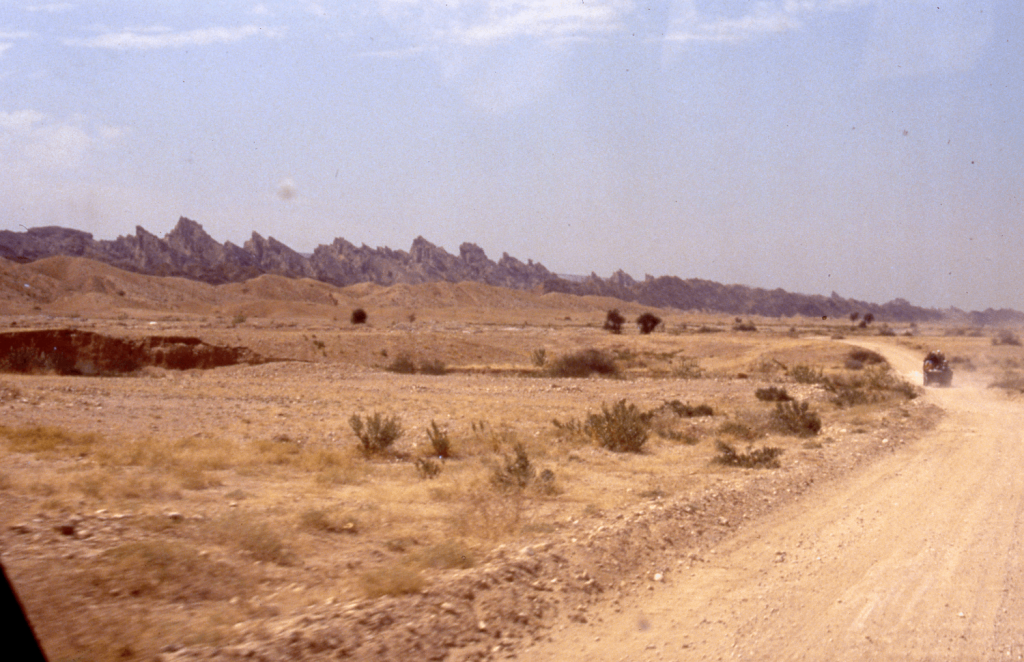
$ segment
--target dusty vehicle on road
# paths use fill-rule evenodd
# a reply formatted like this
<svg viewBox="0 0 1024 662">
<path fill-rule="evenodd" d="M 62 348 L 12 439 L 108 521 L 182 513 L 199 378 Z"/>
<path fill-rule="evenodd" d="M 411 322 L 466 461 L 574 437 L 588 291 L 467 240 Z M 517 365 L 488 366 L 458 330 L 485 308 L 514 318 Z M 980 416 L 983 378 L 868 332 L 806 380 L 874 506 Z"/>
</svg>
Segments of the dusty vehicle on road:
<svg viewBox="0 0 1024 662">
<path fill-rule="evenodd" d="M 925 386 L 933 385 L 944 386 L 950 386 L 952 381 L 953 371 L 947 360 L 941 351 L 936 350 L 928 353 L 924 360 L 923 367 L 923 382 Z"/>
</svg>

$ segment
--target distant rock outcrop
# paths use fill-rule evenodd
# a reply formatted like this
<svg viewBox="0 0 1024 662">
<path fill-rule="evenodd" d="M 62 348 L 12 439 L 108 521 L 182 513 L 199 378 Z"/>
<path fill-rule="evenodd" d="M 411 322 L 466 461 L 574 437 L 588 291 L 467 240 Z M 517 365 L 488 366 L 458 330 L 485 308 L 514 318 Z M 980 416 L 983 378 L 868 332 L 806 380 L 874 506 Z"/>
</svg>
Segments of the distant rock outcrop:
<svg viewBox="0 0 1024 662">
<path fill-rule="evenodd" d="M 341 237 L 318 247 L 307 257 L 271 237 L 265 238 L 256 233 L 240 247 L 227 241 L 221 245 L 209 236 L 198 222 L 182 217 L 168 235 L 162 239 L 137 226 L 135 236 L 122 236 L 114 240 L 95 240 L 90 233 L 59 227 L 39 227 L 20 233 L 0 230 L 0 257 L 23 263 L 58 255 L 82 257 L 100 261 L 127 271 L 160 276 L 175 276 L 216 284 L 244 281 L 264 274 L 313 279 L 341 287 L 370 281 L 382 285 L 475 281 L 499 287 L 612 297 L 649 306 L 724 312 L 738 315 L 840 317 L 872 313 L 877 321 L 910 322 L 962 316 L 976 323 L 1023 322 L 1024 314 L 1007 310 L 968 313 L 921 308 L 901 299 L 880 305 L 844 298 L 834 293 L 829 297 L 722 284 L 706 280 L 648 276 L 639 282 L 621 270 L 604 280 L 595 274 L 583 279 L 563 278 L 531 260 L 525 263 L 505 253 L 496 263 L 478 246 L 464 242 L 456 256 L 418 236 L 408 251 L 354 245 Z"/>
</svg>

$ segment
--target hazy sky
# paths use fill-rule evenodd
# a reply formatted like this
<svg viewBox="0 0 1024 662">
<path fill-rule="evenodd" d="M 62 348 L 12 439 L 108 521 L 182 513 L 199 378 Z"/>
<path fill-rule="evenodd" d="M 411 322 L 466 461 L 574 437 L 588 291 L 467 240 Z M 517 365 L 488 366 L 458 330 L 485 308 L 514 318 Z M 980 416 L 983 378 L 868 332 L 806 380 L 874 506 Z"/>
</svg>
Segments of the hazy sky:
<svg viewBox="0 0 1024 662">
<path fill-rule="evenodd" d="M 456 254 L 462 241 L 476 242 L 495 260 L 504 252 L 561 273 L 672 275 L 884 302 L 901 296 L 926 307 L 1024 307 L 1024 4 L 1018 0 L 685 0 L 350 0 L 346 2 L 0 2 L 0 229 L 56 225 L 86 229 L 102 240 L 133 233 L 137 224 L 162 237 L 183 214 L 201 223 L 216 240 L 242 244 L 254 230 L 305 252 L 340 235 L 357 244 L 407 249 L 418 234 Z"/>
</svg>

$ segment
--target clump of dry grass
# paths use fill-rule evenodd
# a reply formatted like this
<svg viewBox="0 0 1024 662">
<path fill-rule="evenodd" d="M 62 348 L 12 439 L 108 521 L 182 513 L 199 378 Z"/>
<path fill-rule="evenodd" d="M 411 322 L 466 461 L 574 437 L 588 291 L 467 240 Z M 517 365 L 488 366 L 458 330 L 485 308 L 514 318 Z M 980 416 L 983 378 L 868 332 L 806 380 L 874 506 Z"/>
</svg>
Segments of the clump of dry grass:
<svg viewBox="0 0 1024 662">
<path fill-rule="evenodd" d="M 284 566 L 294 565 L 298 560 L 297 555 L 286 543 L 279 530 L 268 522 L 247 513 L 233 513 L 210 522 L 207 527 L 208 534 L 222 544 L 229 545 L 247 553 L 256 561 L 268 562 Z"/>
<path fill-rule="evenodd" d="M 479 483 L 462 493 L 460 502 L 452 511 L 449 517 L 449 527 L 454 535 L 464 538 L 470 538 L 492 542 L 517 535 L 524 523 L 526 508 L 525 498 L 522 490 L 499 491 Z"/>
<path fill-rule="evenodd" d="M 477 562 L 476 553 L 460 540 L 450 538 L 419 550 L 410 556 L 410 561 L 422 567 L 442 570 L 449 569 L 467 569 L 475 566 Z"/>
<path fill-rule="evenodd" d="M 356 534 L 360 529 L 358 520 L 351 514 L 332 509 L 313 508 L 302 512 L 300 516 L 300 525 L 304 528 L 315 532 L 332 533 L 341 533 Z"/>
<path fill-rule="evenodd" d="M 359 577 L 359 584 L 365 596 L 371 598 L 420 593 L 427 587 L 427 580 L 418 566 L 408 562 L 365 571 Z"/>
<path fill-rule="evenodd" d="M 122 544 L 101 553 L 87 570 L 87 578 L 92 585 L 106 593 L 120 593 L 138 597 L 155 597 L 183 602 L 227 599 L 248 593 L 249 581 L 231 565 L 213 560 L 188 544 L 172 541 L 135 541 Z"/>
<path fill-rule="evenodd" d="M 90 433 L 77 433 L 51 426 L 35 426 L 23 428 L 13 428 L 5 426 L 0 428 L 0 434 L 7 439 L 9 449 L 14 452 L 40 454 L 44 455 L 65 457 L 86 455 L 93 451 L 100 441 L 100 436 Z"/>
</svg>

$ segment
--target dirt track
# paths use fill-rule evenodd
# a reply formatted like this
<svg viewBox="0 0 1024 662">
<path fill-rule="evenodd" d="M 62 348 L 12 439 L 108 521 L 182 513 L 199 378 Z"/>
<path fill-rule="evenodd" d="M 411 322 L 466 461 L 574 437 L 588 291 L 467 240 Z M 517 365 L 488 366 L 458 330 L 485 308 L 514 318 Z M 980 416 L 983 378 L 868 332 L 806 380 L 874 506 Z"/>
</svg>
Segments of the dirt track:
<svg viewBox="0 0 1024 662">
<path fill-rule="evenodd" d="M 932 433 L 843 480 L 831 484 L 739 532 L 711 552 L 654 583 L 647 595 L 608 605 L 587 624 L 568 626 L 548 641 L 519 653 L 522 660 L 772 660 L 1024 660 L 1024 453 L 1024 407 L 959 375 L 952 389 L 929 389 L 927 396 L 948 411 L 944 422 Z M 877 348 L 901 371 L 920 381 L 918 355 L 880 343 Z"/>
</svg>

